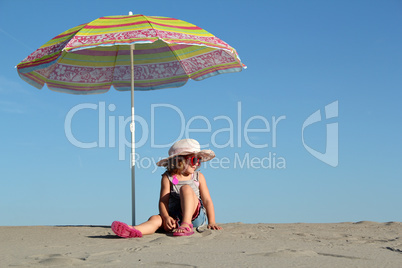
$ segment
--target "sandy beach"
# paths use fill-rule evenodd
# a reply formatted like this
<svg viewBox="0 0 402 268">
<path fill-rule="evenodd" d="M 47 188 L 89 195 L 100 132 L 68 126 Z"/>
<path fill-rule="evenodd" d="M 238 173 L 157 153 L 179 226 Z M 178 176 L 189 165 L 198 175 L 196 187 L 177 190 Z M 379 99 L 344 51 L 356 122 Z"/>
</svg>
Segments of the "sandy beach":
<svg viewBox="0 0 402 268">
<path fill-rule="evenodd" d="M 109 226 L 44 226 L 0 227 L 0 251 L 1 267 L 135 267 L 139 266 L 150 267 L 402 267 L 402 223 L 398 222 L 381 223 L 371 222 L 311 224 L 306 223 L 284 224 L 252 224 L 234 223 L 222 224 L 223 230 L 215 231 L 204 229 L 189 237 L 173 237 L 162 233 L 158 233 L 140 238 L 125 239 L 115 236 Z"/>
</svg>

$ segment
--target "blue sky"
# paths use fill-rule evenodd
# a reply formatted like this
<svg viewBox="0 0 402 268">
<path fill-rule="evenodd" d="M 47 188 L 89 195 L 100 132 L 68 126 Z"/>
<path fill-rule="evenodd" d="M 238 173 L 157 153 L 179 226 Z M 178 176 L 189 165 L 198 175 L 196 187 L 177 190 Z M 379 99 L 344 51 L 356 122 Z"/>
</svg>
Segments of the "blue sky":
<svg viewBox="0 0 402 268">
<path fill-rule="evenodd" d="M 402 143 L 401 136 L 402 36 L 401 1 L 205 1 L 199 6 L 188 1 L 152 1 L 141 4 L 130 1 L 63 1 L 56 7 L 56 1 L 0 1 L 0 118 L 1 122 L 0 141 L 0 225 L 109 225 L 114 220 L 131 222 L 131 187 L 129 149 L 124 142 L 130 139 L 128 126 L 124 123 L 130 114 L 130 93 L 112 90 L 105 94 L 78 96 L 53 92 L 47 89 L 37 90 L 20 79 L 14 67 L 29 54 L 53 37 L 69 28 L 108 15 L 142 14 L 172 17 L 190 22 L 205 29 L 235 47 L 247 69 L 239 73 L 225 74 L 198 82 L 190 81 L 182 88 L 135 93 L 137 121 L 136 151 L 140 157 L 136 166 L 136 215 L 138 223 L 159 212 L 157 206 L 162 168 L 155 168 L 153 162 L 167 155 L 168 144 L 188 135 L 216 152 L 217 160 L 201 167 L 207 180 L 215 206 L 217 221 L 221 223 L 235 222 L 258 223 L 373 221 L 402 221 L 400 210 L 402 175 L 400 167 Z M 74 141 L 97 146 L 88 149 L 77 147 Z M 66 129 L 65 122 L 71 122 L 71 128 Z"/>
</svg>

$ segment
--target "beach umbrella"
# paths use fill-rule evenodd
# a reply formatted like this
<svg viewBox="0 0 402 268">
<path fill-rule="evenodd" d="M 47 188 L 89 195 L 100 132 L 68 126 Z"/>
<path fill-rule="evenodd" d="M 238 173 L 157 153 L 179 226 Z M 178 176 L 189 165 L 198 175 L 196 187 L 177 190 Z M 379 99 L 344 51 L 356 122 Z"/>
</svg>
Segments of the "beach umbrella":
<svg viewBox="0 0 402 268">
<path fill-rule="evenodd" d="M 89 23 L 81 24 L 58 35 L 39 48 L 17 65 L 17 71 L 22 79 L 40 90 L 46 84 L 49 89 L 60 92 L 75 94 L 93 94 L 107 92 L 111 86 L 120 91 L 131 91 L 131 160 L 132 194 L 132 220 L 135 225 L 135 156 L 134 99 L 134 90 L 151 90 L 183 86 L 190 79 L 197 81 L 219 74 L 241 71 L 246 66 L 241 63 L 236 50 L 223 41 L 201 28 L 187 22 L 172 18 L 155 16 L 133 15 L 130 11 L 130 15 L 101 17 Z"/>
</svg>

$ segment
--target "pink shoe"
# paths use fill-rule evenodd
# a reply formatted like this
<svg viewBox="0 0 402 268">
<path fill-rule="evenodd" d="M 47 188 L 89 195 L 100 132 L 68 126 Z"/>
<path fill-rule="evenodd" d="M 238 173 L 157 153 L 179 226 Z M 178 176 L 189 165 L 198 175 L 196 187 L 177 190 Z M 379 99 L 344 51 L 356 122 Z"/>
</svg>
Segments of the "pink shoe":
<svg viewBox="0 0 402 268">
<path fill-rule="evenodd" d="M 114 221 L 111 226 L 112 231 L 117 235 L 121 237 L 126 238 L 141 237 L 143 236 L 141 232 L 138 230 L 130 226 L 125 223 L 117 221 Z"/>
<path fill-rule="evenodd" d="M 176 229 L 177 230 L 182 230 L 185 232 L 181 232 L 173 231 L 173 236 L 189 236 L 193 234 L 194 234 L 193 228 L 193 224 L 185 223 L 187 222 L 182 222 L 182 224 L 186 224 L 190 226 L 188 227 L 181 226 Z"/>
</svg>

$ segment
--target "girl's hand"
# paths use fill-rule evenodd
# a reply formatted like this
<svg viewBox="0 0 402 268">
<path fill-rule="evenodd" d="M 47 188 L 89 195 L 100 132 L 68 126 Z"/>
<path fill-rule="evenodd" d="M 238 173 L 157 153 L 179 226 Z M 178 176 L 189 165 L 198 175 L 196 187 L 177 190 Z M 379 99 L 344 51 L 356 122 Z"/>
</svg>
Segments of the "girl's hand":
<svg viewBox="0 0 402 268">
<path fill-rule="evenodd" d="M 216 230 L 220 230 L 223 228 L 221 227 L 215 223 L 209 223 L 207 227 L 209 229 Z"/>
<path fill-rule="evenodd" d="M 169 216 L 170 217 L 165 218 L 163 222 L 163 226 L 166 232 L 167 231 L 171 231 L 175 228 L 177 228 L 176 223 L 176 222 L 173 218 Z"/>
</svg>

